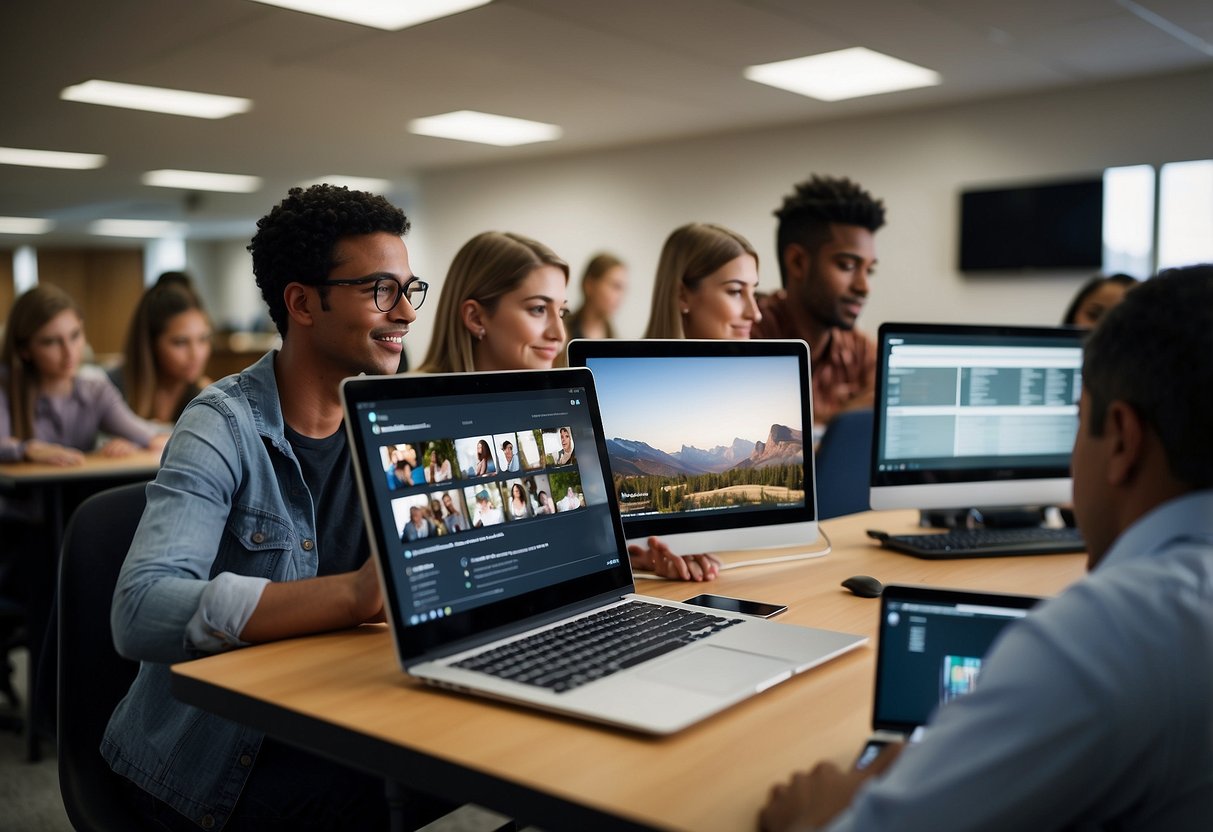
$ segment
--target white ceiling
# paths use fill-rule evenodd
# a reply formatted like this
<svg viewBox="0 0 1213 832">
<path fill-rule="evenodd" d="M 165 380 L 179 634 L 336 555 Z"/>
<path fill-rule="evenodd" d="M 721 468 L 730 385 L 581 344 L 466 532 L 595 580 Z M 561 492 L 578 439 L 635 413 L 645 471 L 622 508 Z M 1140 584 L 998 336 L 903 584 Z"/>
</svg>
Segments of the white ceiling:
<svg viewBox="0 0 1213 832">
<path fill-rule="evenodd" d="M 69 238 L 99 217 L 188 220 L 195 236 L 228 236 L 231 228 L 263 214 L 293 184 L 331 173 L 391 178 L 396 192 L 406 192 L 411 177 L 425 169 L 499 162 L 742 129 L 847 117 L 1213 65 L 1213 3 L 1208 0 L 577 0 L 506 0 L 394 34 L 240 0 L 10 0 L 0 10 L 0 146 L 103 153 L 108 165 L 93 171 L 63 171 L 0 165 L 0 216 L 49 217 L 59 222 L 52 238 Z M 937 87 L 826 104 L 742 79 L 744 66 L 861 45 L 937 70 L 944 82 Z M 61 88 L 93 78 L 248 97 L 255 102 L 250 113 L 212 121 L 59 101 Z M 411 135 L 404 128 L 409 119 L 459 109 L 473 109 L 560 124 L 565 136 L 556 142 L 507 149 Z M 195 194 L 140 185 L 140 174 L 159 167 L 259 175 L 266 181 L 262 191 L 247 195 Z M 0 235 L 0 246 L 23 239 Z"/>
</svg>

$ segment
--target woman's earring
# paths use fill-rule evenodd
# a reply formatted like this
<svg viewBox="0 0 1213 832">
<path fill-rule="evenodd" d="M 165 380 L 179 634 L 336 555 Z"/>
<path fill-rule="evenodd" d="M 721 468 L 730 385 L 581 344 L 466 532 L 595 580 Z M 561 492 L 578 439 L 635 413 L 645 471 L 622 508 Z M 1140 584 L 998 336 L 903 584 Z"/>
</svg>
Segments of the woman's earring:
<svg viewBox="0 0 1213 832">
<path fill-rule="evenodd" d="M 486 329 L 481 328 L 477 335 L 477 339 L 482 342 L 486 334 Z"/>
<path fill-rule="evenodd" d="M 680 310 L 682 315 L 688 315 L 689 313 L 689 308 L 683 308 Z"/>
</svg>

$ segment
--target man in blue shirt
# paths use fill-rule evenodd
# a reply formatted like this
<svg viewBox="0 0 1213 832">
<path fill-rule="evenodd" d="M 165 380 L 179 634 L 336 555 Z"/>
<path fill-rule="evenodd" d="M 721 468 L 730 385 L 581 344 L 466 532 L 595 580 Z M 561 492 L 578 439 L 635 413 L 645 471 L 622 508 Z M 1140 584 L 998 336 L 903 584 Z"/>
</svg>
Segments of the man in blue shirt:
<svg viewBox="0 0 1213 832">
<path fill-rule="evenodd" d="M 1074 510 L 1088 546 L 1090 575 L 1007 630 L 989 654 L 977 691 L 941 707 L 923 741 L 885 755 L 864 772 L 844 771 L 827 762 L 774 788 L 760 819 L 763 830 L 1048 830 L 1061 829 L 1208 830 L 1213 823 L 1213 499 L 1213 435 L 1208 421 L 1213 410 L 1213 265 L 1169 271 L 1137 287 L 1096 326 L 1085 347 L 1079 427 L 1072 458 Z"/>
<path fill-rule="evenodd" d="M 111 615 L 115 644 L 122 656 L 141 661 L 140 673 L 111 719 L 100 750 L 115 772 L 130 780 L 129 795 L 138 812 L 162 829 L 384 828 L 388 821 L 382 781 L 270 740 L 258 732 L 181 703 L 171 696 L 169 664 L 251 644 L 382 620 L 382 600 L 350 471 L 349 449 L 343 430 L 339 383 L 347 375 L 394 373 L 426 286 L 413 275 L 402 236 L 410 225 L 402 212 L 381 197 L 322 184 L 294 190 L 260 222 L 250 248 L 255 276 L 283 343 L 242 373 L 221 380 L 201 393 L 183 413 L 167 446 L 159 473 L 147 490 L 147 507 L 118 580 Z"/>
</svg>

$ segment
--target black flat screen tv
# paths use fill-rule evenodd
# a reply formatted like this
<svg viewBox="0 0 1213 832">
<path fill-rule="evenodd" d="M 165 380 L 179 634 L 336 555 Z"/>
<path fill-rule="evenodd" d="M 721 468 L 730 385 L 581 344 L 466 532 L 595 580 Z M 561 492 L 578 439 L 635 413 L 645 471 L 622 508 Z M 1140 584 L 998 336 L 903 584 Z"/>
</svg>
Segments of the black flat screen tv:
<svg viewBox="0 0 1213 832">
<path fill-rule="evenodd" d="M 1037 269 L 1075 269 L 1098 270 L 1102 265 L 1103 183 L 1101 178 L 1011 188 L 968 190 L 961 193 L 960 271 L 1007 271 Z"/>
</svg>

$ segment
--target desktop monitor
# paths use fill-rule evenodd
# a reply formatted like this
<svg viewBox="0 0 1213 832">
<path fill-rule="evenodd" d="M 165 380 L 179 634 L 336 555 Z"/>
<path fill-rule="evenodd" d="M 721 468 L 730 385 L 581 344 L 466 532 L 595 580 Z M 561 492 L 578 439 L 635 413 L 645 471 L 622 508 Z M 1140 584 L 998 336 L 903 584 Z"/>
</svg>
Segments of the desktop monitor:
<svg viewBox="0 0 1213 832">
<path fill-rule="evenodd" d="M 1069 461 L 1078 423 L 1077 406 L 1081 388 L 1082 330 L 1063 327 L 886 323 L 879 329 L 870 497 L 871 508 L 952 509 L 978 507 L 1047 506 L 1071 501 Z"/>
<path fill-rule="evenodd" d="M 808 349 L 803 341 L 573 340 L 569 346 L 569 365 L 589 367 L 597 384 L 611 470 L 628 543 L 643 543 L 648 536 L 657 535 L 678 554 L 812 544 L 818 537 L 811 446 L 804 439 L 812 424 Z"/>
</svg>

